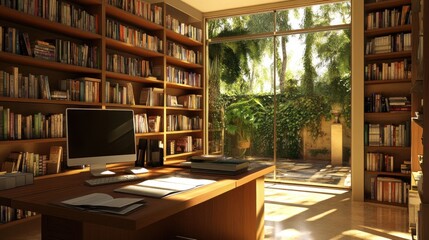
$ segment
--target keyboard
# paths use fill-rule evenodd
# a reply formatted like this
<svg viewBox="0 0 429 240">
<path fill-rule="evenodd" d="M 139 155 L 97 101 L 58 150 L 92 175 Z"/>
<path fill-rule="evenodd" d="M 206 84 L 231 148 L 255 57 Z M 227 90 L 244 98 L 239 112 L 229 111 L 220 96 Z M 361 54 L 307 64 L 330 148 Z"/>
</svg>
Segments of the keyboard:
<svg viewBox="0 0 429 240">
<path fill-rule="evenodd" d="M 144 178 L 144 176 L 142 175 L 127 174 L 125 175 L 120 175 L 105 177 L 96 178 L 85 180 L 85 183 L 91 186 L 95 186 L 109 184 L 124 182 L 136 180 Z"/>
</svg>

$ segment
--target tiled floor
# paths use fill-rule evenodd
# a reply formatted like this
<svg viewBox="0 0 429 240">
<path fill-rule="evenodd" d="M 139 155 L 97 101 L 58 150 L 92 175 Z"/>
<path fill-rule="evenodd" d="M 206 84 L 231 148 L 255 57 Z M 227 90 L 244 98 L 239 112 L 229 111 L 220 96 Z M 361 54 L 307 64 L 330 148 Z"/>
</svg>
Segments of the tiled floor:
<svg viewBox="0 0 429 240">
<path fill-rule="evenodd" d="M 408 232 L 408 213 L 406 208 L 351 201 L 351 193 L 346 189 L 338 189 L 297 185 L 290 185 L 266 183 L 265 194 L 265 235 L 267 240 L 299 239 L 308 240 L 371 239 L 389 239 L 398 240 L 411 239 L 411 235 Z"/>
<path fill-rule="evenodd" d="M 284 181 L 282 182 L 305 184 L 325 186 L 344 188 L 351 188 L 351 168 L 345 164 L 344 166 L 333 166 L 330 161 L 320 160 L 302 160 L 280 159 L 276 162 L 276 172 L 274 178 L 274 174 L 268 174 L 266 177 L 267 180 Z M 255 161 L 267 164 L 272 164 L 272 160 L 259 159 Z"/>
</svg>

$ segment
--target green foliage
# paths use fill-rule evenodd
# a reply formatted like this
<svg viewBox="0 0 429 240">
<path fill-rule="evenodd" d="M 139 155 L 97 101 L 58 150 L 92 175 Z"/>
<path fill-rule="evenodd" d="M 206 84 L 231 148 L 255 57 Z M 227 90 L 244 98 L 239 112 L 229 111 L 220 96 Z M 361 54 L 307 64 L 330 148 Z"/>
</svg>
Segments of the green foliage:
<svg viewBox="0 0 429 240">
<path fill-rule="evenodd" d="M 227 153 L 232 154 L 236 145 L 236 141 L 240 139 L 252 139 L 251 153 L 257 155 L 272 156 L 274 143 L 274 99 L 273 95 L 249 96 L 232 97 L 223 95 L 223 101 L 226 107 L 225 116 L 225 122 L 226 132 L 228 133 L 226 141 L 230 145 L 225 145 Z M 281 95 L 277 95 L 276 123 L 277 137 L 277 156 L 282 157 L 296 158 L 300 157 L 302 141 L 301 132 L 305 127 L 311 130 L 313 137 L 317 137 L 321 135 L 320 123 L 323 117 L 329 116 L 330 112 L 330 106 L 324 97 L 320 96 L 307 96 L 295 92 Z"/>
</svg>

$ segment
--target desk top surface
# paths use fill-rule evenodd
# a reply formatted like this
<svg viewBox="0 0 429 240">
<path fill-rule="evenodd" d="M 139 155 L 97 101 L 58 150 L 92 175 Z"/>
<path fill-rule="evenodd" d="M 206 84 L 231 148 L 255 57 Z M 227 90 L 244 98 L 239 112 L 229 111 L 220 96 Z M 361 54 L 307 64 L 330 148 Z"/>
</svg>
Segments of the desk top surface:
<svg viewBox="0 0 429 240">
<path fill-rule="evenodd" d="M 92 187 L 85 184 L 84 180 L 92 178 L 88 171 L 73 171 L 66 174 L 36 179 L 33 184 L 12 189 L 0 191 L 0 205 L 5 205 L 16 208 L 29 210 L 52 216 L 61 217 L 67 216 L 68 219 L 91 222 L 128 229 L 138 229 L 146 226 L 193 206 L 208 200 L 263 176 L 273 171 L 275 166 L 259 165 L 252 165 L 248 172 L 234 176 L 218 175 L 211 175 L 191 173 L 189 169 L 173 167 L 166 167 L 149 169 L 149 173 L 145 173 L 145 178 L 134 181 L 111 184 Z M 88 212 L 72 208 L 65 207 L 58 204 L 62 201 L 95 192 L 106 193 L 114 197 L 132 197 L 133 195 L 114 192 L 114 189 L 127 185 L 137 183 L 146 180 L 168 175 L 177 175 L 217 180 L 217 182 L 194 189 L 169 196 L 160 199 L 145 197 L 146 205 L 126 215 L 118 215 Z M 121 168 L 118 168 L 118 174 L 121 174 Z"/>
</svg>

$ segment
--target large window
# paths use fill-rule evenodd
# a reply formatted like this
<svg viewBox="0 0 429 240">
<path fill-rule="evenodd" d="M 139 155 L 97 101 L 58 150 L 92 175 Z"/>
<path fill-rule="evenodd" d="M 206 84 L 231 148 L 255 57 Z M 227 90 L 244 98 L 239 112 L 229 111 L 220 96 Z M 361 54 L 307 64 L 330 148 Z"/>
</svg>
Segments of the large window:
<svg viewBox="0 0 429 240">
<path fill-rule="evenodd" d="M 296 162 L 308 160 L 330 160 L 330 129 L 335 117 L 341 113 L 338 121 L 344 126 L 343 159 L 347 165 L 350 142 L 350 25 L 350 2 L 336 3 L 275 11 L 255 14 L 214 19 L 208 20 L 208 31 L 210 40 L 209 55 L 209 154 L 221 153 L 230 156 L 242 157 L 259 161 L 267 161 L 277 164 L 278 171 L 272 176 L 281 180 L 282 169 L 292 161 Z"/>
</svg>

